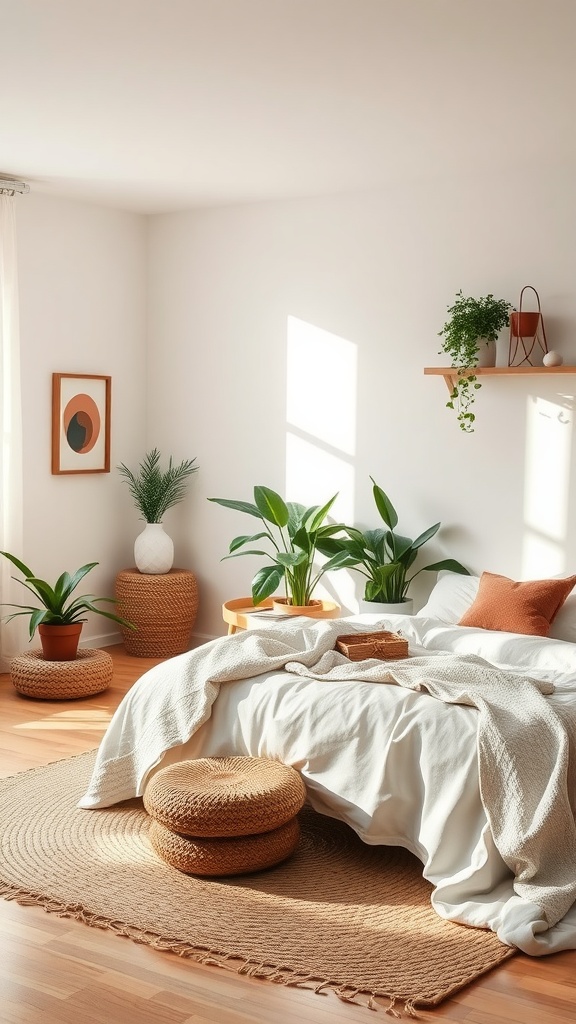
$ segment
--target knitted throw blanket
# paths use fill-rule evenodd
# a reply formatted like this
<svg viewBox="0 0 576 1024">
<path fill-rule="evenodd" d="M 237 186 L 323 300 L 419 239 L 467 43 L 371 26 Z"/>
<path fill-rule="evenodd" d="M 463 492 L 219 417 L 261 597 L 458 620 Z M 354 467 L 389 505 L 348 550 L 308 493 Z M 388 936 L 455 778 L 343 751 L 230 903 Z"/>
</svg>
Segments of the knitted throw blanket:
<svg viewBox="0 0 576 1024">
<path fill-rule="evenodd" d="M 122 701 L 101 744 L 89 788 L 78 806 L 89 808 L 106 806 L 141 794 L 147 772 L 158 763 L 166 750 L 185 742 L 209 717 L 221 684 L 281 669 L 301 676 L 330 681 L 358 680 L 392 684 L 423 691 L 444 702 L 470 705 L 478 710 L 478 761 L 481 796 L 497 849 L 515 877 L 514 888 L 518 895 L 538 906 L 550 927 L 557 923 L 576 900 L 576 825 L 568 791 L 576 792 L 575 766 L 576 723 L 551 706 L 544 695 L 553 692 L 554 686 L 498 669 L 479 657 L 436 654 L 412 657 L 405 660 L 351 662 L 333 649 L 339 633 L 354 631 L 336 620 L 302 625 L 302 619 L 222 638 L 156 667 L 144 675 Z"/>
</svg>

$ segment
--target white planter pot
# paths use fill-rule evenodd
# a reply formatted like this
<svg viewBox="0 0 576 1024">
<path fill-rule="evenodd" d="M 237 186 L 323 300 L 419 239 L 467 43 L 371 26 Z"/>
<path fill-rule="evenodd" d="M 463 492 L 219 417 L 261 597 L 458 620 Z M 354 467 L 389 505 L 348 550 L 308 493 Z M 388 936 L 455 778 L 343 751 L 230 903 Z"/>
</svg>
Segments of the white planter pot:
<svg viewBox="0 0 576 1024">
<path fill-rule="evenodd" d="M 373 602 L 362 600 L 359 602 L 360 606 L 359 610 L 361 614 L 404 614 L 409 615 L 413 614 L 413 599 L 407 599 L 400 603 L 389 603 Z"/>
<path fill-rule="evenodd" d="M 136 566 L 141 573 L 148 574 L 167 574 L 172 567 L 174 559 L 174 547 L 172 539 L 166 534 L 161 523 L 148 523 L 142 532 L 136 538 L 134 546 L 134 556 Z"/>
<path fill-rule="evenodd" d="M 496 365 L 496 345 L 495 341 L 479 338 L 477 342 L 478 352 L 478 367 L 492 367 Z"/>
</svg>

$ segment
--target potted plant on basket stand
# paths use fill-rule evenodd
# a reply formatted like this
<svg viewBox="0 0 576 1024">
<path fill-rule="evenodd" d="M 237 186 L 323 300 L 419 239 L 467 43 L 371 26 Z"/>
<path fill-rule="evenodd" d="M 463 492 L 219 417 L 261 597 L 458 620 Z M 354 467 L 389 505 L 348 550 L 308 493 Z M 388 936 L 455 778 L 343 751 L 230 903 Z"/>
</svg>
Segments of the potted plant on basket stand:
<svg viewBox="0 0 576 1024">
<path fill-rule="evenodd" d="M 348 555 L 347 566 L 354 568 L 367 578 L 361 610 L 367 612 L 397 614 L 412 614 L 413 600 L 407 596 L 410 584 L 420 572 L 445 570 L 466 575 L 471 573 L 455 559 L 443 559 L 426 566 L 407 576 L 420 550 L 438 531 L 442 524 L 437 523 L 413 540 L 394 532 L 398 522 L 398 515 L 391 501 L 371 477 L 373 485 L 373 496 L 378 511 L 387 528 L 363 531 L 353 527 L 344 527 L 347 537 L 322 538 L 318 546 L 321 552 L 333 558 L 339 554 Z"/>
<path fill-rule="evenodd" d="M 168 573 L 172 567 L 174 559 L 174 547 L 172 539 L 164 531 L 162 520 L 165 512 L 184 498 L 187 478 L 199 468 L 194 465 L 196 459 L 182 461 L 179 466 L 174 466 L 170 456 L 168 468 L 164 473 L 159 467 L 160 453 L 156 448 L 146 454 L 135 475 L 123 462 L 117 467 L 122 476 L 126 479 L 135 504 L 146 524 L 145 529 L 137 536 L 134 546 L 135 564 L 140 572 L 146 574 L 161 574 Z"/>
<path fill-rule="evenodd" d="M 272 563 L 258 570 L 252 581 L 252 601 L 255 606 L 270 598 L 283 582 L 286 596 L 274 599 L 273 608 L 286 614 L 301 614 L 319 617 L 332 617 L 339 612 L 338 606 L 333 604 L 323 609 L 324 602 L 313 598 L 314 589 L 325 572 L 351 564 L 347 552 L 339 552 L 320 567 L 315 567 L 316 550 L 321 551 L 320 542 L 345 529 L 343 524 L 326 524 L 325 520 L 337 496 L 333 496 L 325 505 L 308 507 L 294 502 L 285 502 L 279 494 L 265 486 L 255 486 L 254 491 L 254 503 L 220 498 L 208 498 L 213 502 L 234 510 L 244 512 L 260 521 L 264 529 L 254 534 L 237 536 L 230 544 L 228 558 L 244 555 L 264 556 Z M 272 546 L 270 551 L 245 547 L 263 539 Z"/>
<path fill-rule="evenodd" d="M 97 597 L 91 594 L 73 598 L 72 594 L 83 578 L 99 563 L 95 562 L 86 564 L 72 574 L 64 571 L 53 586 L 35 575 L 30 568 L 12 554 L 2 550 L 0 554 L 7 558 L 25 576 L 24 580 L 12 577 L 33 594 L 38 603 L 33 606 L 10 604 L 5 606 L 20 609 L 6 617 L 6 621 L 22 615 L 29 617 L 29 635 L 32 640 L 37 628 L 40 636 L 44 659 L 48 661 L 70 661 L 76 658 L 80 636 L 86 612 L 92 612 L 103 616 L 129 629 L 135 629 L 134 625 L 114 613 L 98 607 L 101 602 L 115 603 L 115 598 Z"/>
<path fill-rule="evenodd" d="M 461 289 L 456 295 L 455 303 L 447 308 L 449 316 L 439 334 L 443 339 L 440 354 L 450 355 L 451 366 L 456 368 L 459 374 L 446 407 L 456 411 L 461 431 L 472 432 L 475 415 L 471 411 L 476 392 L 481 386 L 473 371 L 477 367 L 494 366 L 496 361 L 496 341 L 501 329 L 509 323 L 509 311 L 514 308 L 507 300 L 494 298 L 492 294 L 477 299 L 464 296 Z"/>
</svg>

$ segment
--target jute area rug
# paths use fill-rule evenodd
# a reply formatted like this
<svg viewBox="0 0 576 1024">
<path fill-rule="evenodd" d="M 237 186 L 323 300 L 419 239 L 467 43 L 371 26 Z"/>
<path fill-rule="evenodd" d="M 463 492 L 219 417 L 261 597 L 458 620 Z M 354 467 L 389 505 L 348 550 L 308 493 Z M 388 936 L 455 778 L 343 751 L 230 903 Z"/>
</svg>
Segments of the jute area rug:
<svg viewBox="0 0 576 1024">
<path fill-rule="evenodd" d="M 95 756 L 93 751 L 0 781 L 0 895 L 22 903 L 40 905 L 46 909 L 192 959 L 285 984 L 333 991 L 342 999 L 385 1009 L 393 1016 L 417 1016 L 416 1007 L 432 1007 L 515 953 L 491 933 L 442 921 L 430 906 L 431 886 L 422 879 L 420 863 L 403 849 L 367 846 L 345 825 L 305 808 L 301 815 L 302 835 L 297 852 L 285 863 L 267 871 L 229 879 L 199 879 L 182 874 L 156 857 L 148 841 L 149 820 L 138 799 L 103 810 L 78 810 L 75 805 L 86 788 Z"/>
</svg>

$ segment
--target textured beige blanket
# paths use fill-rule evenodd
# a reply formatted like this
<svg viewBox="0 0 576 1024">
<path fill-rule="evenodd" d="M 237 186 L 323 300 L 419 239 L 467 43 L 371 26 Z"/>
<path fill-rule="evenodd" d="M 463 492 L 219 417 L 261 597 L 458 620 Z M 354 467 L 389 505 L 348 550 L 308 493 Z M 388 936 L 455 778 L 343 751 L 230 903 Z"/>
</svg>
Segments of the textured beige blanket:
<svg viewBox="0 0 576 1024">
<path fill-rule="evenodd" d="M 101 744 L 89 789 L 78 806 L 89 808 L 107 806 L 140 794 L 147 772 L 158 763 L 166 750 L 185 742 L 209 718 L 221 684 L 282 668 L 299 675 L 328 680 L 366 680 L 424 690 L 443 702 L 469 705 L 478 709 L 478 759 L 481 794 L 497 848 L 514 875 L 516 893 L 540 907 L 550 927 L 560 920 L 576 899 L 576 827 L 568 793 L 576 791 L 574 775 L 575 725 L 568 717 L 565 723 L 543 694 L 553 692 L 553 686 L 499 670 L 477 656 L 427 655 L 394 662 L 369 661 L 352 663 L 333 650 L 338 635 L 344 631 L 341 621 L 304 624 L 302 619 L 258 630 L 251 630 L 213 642 L 152 669 L 129 692 L 118 709 Z M 345 632 L 353 632 L 347 622 Z"/>
<path fill-rule="evenodd" d="M 300 675 L 327 680 L 361 680 L 392 683 L 416 690 L 424 690 L 443 702 L 468 705 L 478 709 L 478 761 L 481 795 L 498 851 L 515 876 L 514 889 L 518 895 L 540 907 L 550 928 L 559 921 L 576 900 L 576 825 L 569 795 L 576 792 L 576 722 L 567 711 L 564 718 L 542 695 L 553 691 L 553 686 L 499 670 L 479 657 L 444 655 L 418 657 L 396 662 L 367 661 L 353 664 L 335 651 L 327 652 L 312 669 L 297 663 L 287 663 L 286 670 Z"/>
</svg>

